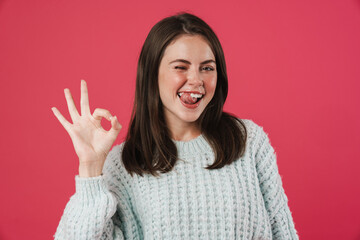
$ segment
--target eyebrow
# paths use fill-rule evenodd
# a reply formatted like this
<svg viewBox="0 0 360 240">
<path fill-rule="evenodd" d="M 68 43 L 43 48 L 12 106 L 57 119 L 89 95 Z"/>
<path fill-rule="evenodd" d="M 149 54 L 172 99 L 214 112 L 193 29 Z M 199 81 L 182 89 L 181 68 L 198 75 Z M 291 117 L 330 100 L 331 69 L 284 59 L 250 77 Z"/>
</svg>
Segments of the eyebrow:
<svg viewBox="0 0 360 240">
<path fill-rule="evenodd" d="M 175 62 L 180 62 L 185 63 L 191 65 L 191 62 L 188 61 L 184 59 L 177 59 L 172 61 L 168 64 L 171 64 Z M 211 62 L 216 64 L 216 62 L 214 60 L 210 59 L 208 60 L 206 60 L 202 62 L 200 63 L 203 64 L 211 63 Z"/>
</svg>

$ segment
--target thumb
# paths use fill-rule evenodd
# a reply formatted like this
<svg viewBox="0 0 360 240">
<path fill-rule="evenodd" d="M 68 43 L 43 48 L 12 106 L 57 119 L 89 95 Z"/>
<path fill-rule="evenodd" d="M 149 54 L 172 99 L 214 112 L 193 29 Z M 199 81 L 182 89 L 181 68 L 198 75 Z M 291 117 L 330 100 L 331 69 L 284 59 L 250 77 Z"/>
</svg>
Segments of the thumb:
<svg viewBox="0 0 360 240">
<path fill-rule="evenodd" d="M 111 129 L 108 131 L 115 136 L 117 136 L 120 131 L 122 127 L 120 123 L 119 123 L 117 118 L 116 116 L 111 116 L 113 117 L 110 117 L 111 121 L 111 125 L 112 125 Z"/>
</svg>

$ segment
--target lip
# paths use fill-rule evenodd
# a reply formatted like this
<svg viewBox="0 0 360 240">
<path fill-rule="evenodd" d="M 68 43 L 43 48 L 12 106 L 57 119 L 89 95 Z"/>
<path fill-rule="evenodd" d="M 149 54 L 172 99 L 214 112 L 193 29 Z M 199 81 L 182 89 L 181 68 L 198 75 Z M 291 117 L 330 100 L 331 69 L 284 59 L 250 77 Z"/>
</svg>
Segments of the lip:
<svg viewBox="0 0 360 240">
<path fill-rule="evenodd" d="M 186 107 L 186 108 L 193 109 L 197 108 L 200 104 L 203 99 L 202 97 L 197 103 L 193 104 L 187 104 L 182 101 L 181 100 L 179 96 L 177 96 L 182 105 Z M 192 93 L 196 93 L 194 92 L 189 92 Z M 202 93 L 197 93 L 200 94 Z"/>
<path fill-rule="evenodd" d="M 179 91 L 178 94 L 181 93 L 191 93 L 204 95 L 206 94 L 198 91 Z"/>
</svg>

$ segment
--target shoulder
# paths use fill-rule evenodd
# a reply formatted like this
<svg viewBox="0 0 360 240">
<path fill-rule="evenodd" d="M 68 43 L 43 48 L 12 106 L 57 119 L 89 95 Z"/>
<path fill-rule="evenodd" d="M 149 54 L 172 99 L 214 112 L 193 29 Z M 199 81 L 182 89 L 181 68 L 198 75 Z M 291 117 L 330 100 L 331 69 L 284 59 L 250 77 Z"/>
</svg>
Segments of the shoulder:
<svg viewBox="0 0 360 240">
<path fill-rule="evenodd" d="M 111 155 L 113 157 L 121 157 L 122 150 L 124 146 L 124 143 L 126 142 L 122 142 L 122 143 L 114 145 L 108 155 L 108 156 Z"/>
<path fill-rule="evenodd" d="M 251 141 L 253 141 L 260 136 L 258 135 L 262 135 L 262 132 L 264 132 L 263 126 L 262 126 L 254 121 L 250 119 L 238 119 L 241 120 L 243 122 L 247 131 L 248 140 Z"/>
<path fill-rule="evenodd" d="M 119 177 L 121 176 L 122 178 L 127 176 L 127 172 L 123 164 L 122 157 L 122 151 L 124 146 L 124 142 L 121 143 L 113 146 L 109 153 L 108 154 L 104 164 L 103 171 L 104 175 L 106 175 L 109 177 Z"/>
<path fill-rule="evenodd" d="M 107 165 L 111 165 L 111 167 L 114 167 L 112 166 L 117 165 L 122 162 L 121 159 L 122 151 L 124 143 L 123 141 L 123 143 L 115 145 L 112 148 L 108 154 L 106 159 L 104 167 Z"/>
<path fill-rule="evenodd" d="M 245 126 L 247 131 L 247 145 L 248 145 L 250 149 L 248 150 L 254 155 L 265 145 L 269 145 L 270 148 L 271 146 L 269 136 L 262 125 L 250 119 L 241 119 Z"/>
</svg>

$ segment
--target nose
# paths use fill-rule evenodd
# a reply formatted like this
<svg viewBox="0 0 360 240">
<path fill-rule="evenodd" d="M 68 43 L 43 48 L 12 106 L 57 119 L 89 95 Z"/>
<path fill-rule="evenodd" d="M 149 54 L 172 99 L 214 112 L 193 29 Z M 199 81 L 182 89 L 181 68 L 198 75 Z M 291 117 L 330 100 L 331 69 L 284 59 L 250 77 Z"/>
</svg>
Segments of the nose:
<svg viewBox="0 0 360 240">
<path fill-rule="evenodd" d="M 203 86 L 203 81 L 202 77 L 199 72 L 200 71 L 198 71 L 194 69 L 193 69 L 189 71 L 188 72 L 187 80 L 190 85 L 199 86 Z"/>
</svg>

